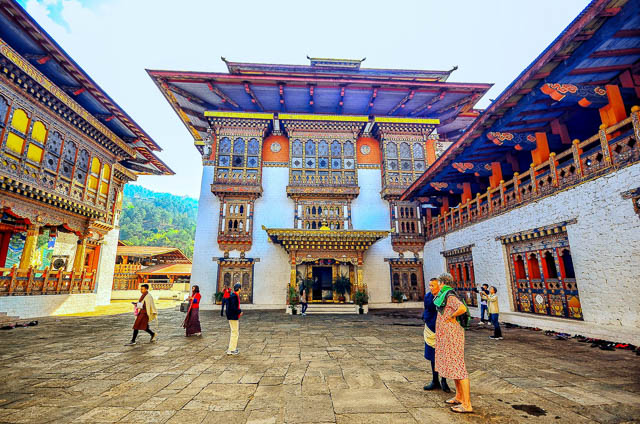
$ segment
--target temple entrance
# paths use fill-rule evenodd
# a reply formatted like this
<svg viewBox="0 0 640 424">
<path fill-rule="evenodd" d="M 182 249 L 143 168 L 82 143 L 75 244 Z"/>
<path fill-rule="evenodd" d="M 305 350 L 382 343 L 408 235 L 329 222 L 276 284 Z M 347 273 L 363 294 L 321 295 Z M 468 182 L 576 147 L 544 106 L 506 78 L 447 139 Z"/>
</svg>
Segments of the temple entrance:
<svg viewBox="0 0 640 424">
<path fill-rule="evenodd" d="M 312 270 L 312 277 L 314 281 L 312 292 L 312 301 L 333 301 L 332 272 L 332 267 L 328 266 L 314 266 Z"/>
</svg>

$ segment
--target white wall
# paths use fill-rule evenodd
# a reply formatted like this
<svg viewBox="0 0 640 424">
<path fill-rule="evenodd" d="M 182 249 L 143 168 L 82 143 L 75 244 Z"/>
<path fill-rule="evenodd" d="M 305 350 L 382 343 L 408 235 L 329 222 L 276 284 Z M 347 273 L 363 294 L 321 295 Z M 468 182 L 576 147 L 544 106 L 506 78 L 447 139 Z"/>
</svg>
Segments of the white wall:
<svg viewBox="0 0 640 424">
<path fill-rule="evenodd" d="M 287 167 L 264 167 L 262 171 L 263 185 L 263 195 L 256 200 L 253 222 L 253 244 L 251 249 L 245 256 L 261 260 L 254 267 L 253 303 L 267 305 L 277 304 L 284 305 L 286 301 L 286 292 L 290 279 L 290 266 L 287 253 L 283 247 L 269 242 L 267 234 L 262 228 L 263 224 L 267 228 L 293 228 L 294 222 L 294 201 L 287 197 L 286 190 L 289 176 Z"/>
<path fill-rule="evenodd" d="M 358 181 L 360 189 L 360 194 L 352 203 L 352 218 L 353 228 L 357 230 L 378 230 L 389 231 L 391 226 L 389 206 L 388 202 L 382 199 L 380 193 L 382 189 L 381 171 L 377 169 L 358 169 Z M 374 243 L 365 254 L 363 262 L 363 276 L 368 288 L 370 304 L 391 302 L 390 265 L 383 259 L 397 257 L 399 256 L 391 248 L 391 240 L 390 235 Z"/>
<path fill-rule="evenodd" d="M 17 316 L 21 318 L 32 318 L 83 312 L 89 312 L 95 310 L 96 300 L 96 293 L 86 293 L 88 294 L 45 295 L 23 296 L 4 296 L 0 297 L 0 311 L 5 312 L 10 316 Z"/>
<path fill-rule="evenodd" d="M 218 221 L 220 210 L 219 200 L 212 194 L 210 186 L 213 181 L 214 171 L 214 166 L 203 166 L 202 176 L 195 237 L 191 280 L 191 285 L 199 285 L 203 305 L 213 304 L 213 296 L 216 292 L 217 274 L 217 262 L 212 261 L 212 257 L 223 257 L 223 252 L 219 250 L 217 241 Z"/>
<path fill-rule="evenodd" d="M 621 198 L 621 192 L 637 187 L 640 182 L 640 163 L 490 219 L 486 220 L 431 241 L 425 247 L 425 269 L 427 277 L 445 272 L 444 261 L 439 252 L 475 243 L 472 250 L 476 283 L 487 283 L 498 287 L 501 318 L 524 324 L 558 330 L 569 328 L 586 335 L 590 332 L 598 337 L 616 338 L 616 333 L 640 342 L 640 280 L 637 273 L 640 268 L 640 217 L 634 212 L 631 200 Z M 584 323 L 536 315 L 513 312 L 510 280 L 501 243 L 496 237 L 575 219 L 577 223 L 566 226 L 584 318 Z"/>
<path fill-rule="evenodd" d="M 96 288 L 96 305 L 108 305 L 111 300 L 111 294 L 113 286 L 113 281 L 116 257 L 117 247 L 119 236 L 120 227 L 118 218 L 113 229 L 108 232 L 104 237 L 100 250 L 100 255 L 97 269 Z"/>
<path fill-rule="evenodd" d="M 55 243 L 52 254 L 53 256 L 60 255 L 65 255 L 68 257 L 67 264 L 65 271 L 71 271 L 73 267 L 74 260 L 77 247 L 77 243 L 78 237 L 74 233 L 59 231 L 57 235 Z"/>
</svg>

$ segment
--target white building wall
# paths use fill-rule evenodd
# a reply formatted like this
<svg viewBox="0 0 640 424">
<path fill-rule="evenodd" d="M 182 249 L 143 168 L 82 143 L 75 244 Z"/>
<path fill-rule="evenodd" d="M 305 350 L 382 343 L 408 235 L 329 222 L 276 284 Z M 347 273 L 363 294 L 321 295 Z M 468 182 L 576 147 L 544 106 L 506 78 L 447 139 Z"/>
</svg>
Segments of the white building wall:
<svg viewBox="0 0 640 424">
<path fill-rule="evenodd" d="M 255 201 L 255 208 L 253 220 L 253 242 L 251 250 L 245 256 L 261 260 L 254 265 L 253 303 L 257 305 L 285 305 L 286 301 L 287 287 L 289 283 L 291 266 L 288 259 L 288 255 L 283 247 L 270 242 L 266 232 L 262 228 L 263 224 L 266 228 L 294 228 L 294 201 L 287 197 L 286 190 L 289 177 L 288 168 L 282 167 L 263 167 L 262 171 L 263 185 L 263 195 Z"/>
<path fill-rule="evenodd" d="M 117 247 L 120 229 L 118 216 L 113 229 L 106 234 L 100 249 L 100 255 L 97 268 L 96 287 L 96 305 L 108 305 L 111 300 L 111 294 L 113 286 L 113 281 L 116 258 Z"/>
<path fill-rule="evenodd" d="M 388 202 L 382 199 L 380 193 L 382 189 L 381 171 L 377 169 L 358 169 L 358 180 L 360 191 L 358 196 L 352 203 L 352 222 L 354 230 L 378 230 L 389 231 L 391 226 L 389 206 Z M 392 249 L 390 235 L 374 243 L 365 254 L 363 262 L 363 278 L 366 282 L 369 294 L 369 302 L 371 306 L 381 303 L 391 303 L 390 265 L 383 259 L 398 256 Z"/>
<path fill-rule="evenodd" d="M 57 235 L 55 243 L 52 254 L 54 256 L 67 256 L 67 265 L 64 271 L 71 271 L 73 267 L 73 264 L 77 247 L 77 243 L 78 237 L 74 233 L 59 231 Z"/>
<path fill-rule="evenodd" d="M 640 267 L 640 217 L 634 212 L 631 200 L 622 198 L 620 193 L 637 187 L 640 182 L 640 163 L 619 171 L 468 227 L 431 241 L 425 247 L 425 269 L 427 277 L 445 272 L 445 262 L 439 252 L 471 244 L 475 245 L 472 250 L 476 283 L 495 285 L 498 289 L 501 320 L 536 327 L 611 339 L 640 343 L 640 296 L 638 271 Z M 577 223 L 566 226 L 584 318 L 584 322 L 515 312 L 512 303 L 512 291 L 504 249 L 496 237 L 576 219 Z"/>
<path fill-rule="evenodd" d="M 60 315 L 84 312 L 90 312 L 95 310 L 97 294 L 93 293 L 87 293 L 85 294 L 37 295 L 31 296 L 4 296 L 0 297 L 0 312 L 6 312 L 8 316 L 16 316 L 22 318 L 32 318 L 43 317 L 53 315 Z"/>
<path fill-rule="evenodd" d="M 217 275 L 217 262 L 213 261 L 212 257 L 223 257 L 223 252 L 218 248 L 217 237 L 220 208 L 220 202 L 211 191 L 211 183 L 213 182 L 214 166 L 203 166 L 202 176 L 195 237 L 191 281 L 191 285 L 199 285 L 203 305 L 210 305 L 215 303 L 213 297 L 216 291 Z"/>
</svg>

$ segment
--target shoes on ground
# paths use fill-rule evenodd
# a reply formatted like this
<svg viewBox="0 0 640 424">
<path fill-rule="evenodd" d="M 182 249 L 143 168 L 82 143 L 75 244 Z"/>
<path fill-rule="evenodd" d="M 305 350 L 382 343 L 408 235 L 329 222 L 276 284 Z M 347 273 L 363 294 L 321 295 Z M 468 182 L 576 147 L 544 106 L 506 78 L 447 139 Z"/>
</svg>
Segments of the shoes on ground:
<svg viewBox="0 0 640 424">
<path fill-rule="evenodd" d="M 226 351 L 226 354 L 229 355 L 238 355 L 239 353 L 238 349 L 234 349 L 236 350 L 230 351 L 231 350 Z"/>
<path fill-rule="evenodd" d="M 489 339 L 494 340 L 503 340 L 503 337 L 498 337 L 490 336 Z"/>
<path fill-rule="evenodd" d="M 131 341 L 127 343 L 123 346 L 132 346 L 136 344 L 136 342 L 135 341 Z"/>
<path fill-rule="evenodd" d="M 157 341 L 158 335 L 157 337 L 157 333 L 154 333 L 154 334 L 151 338 L 149 343 L 153 343 Z"/>
<path fill-rule="evenodd" d="M 434 390 L 442 388 L 440 383 L 438 380 L 434 380 L 429 384 L 424 386 L 423 389 L 426 391 Z"/>
</svg>

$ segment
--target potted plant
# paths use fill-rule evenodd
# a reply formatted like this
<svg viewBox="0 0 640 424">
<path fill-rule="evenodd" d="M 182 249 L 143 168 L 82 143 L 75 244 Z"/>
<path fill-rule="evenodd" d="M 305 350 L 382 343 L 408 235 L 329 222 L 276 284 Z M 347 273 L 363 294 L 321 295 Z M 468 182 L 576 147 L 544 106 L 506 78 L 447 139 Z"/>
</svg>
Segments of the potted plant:
<svg viewBox="0 0 640 424">
<path fill-rule="evenodd" d="M 392 301 L 395 303 L 402 303 L 403 301 L 404 296 L 402 292 L 398 290 L 394 290 L 392 296 Z"/>
<path fill-rule="evenodd" d="M 217 292 L 214 294 L 215 304 L 220 305 L 222 302 L 223 297 L 223 293 L 221 292 Z"/>
<path fill-rule="evenodd" d="M 355 293 L 354 297 L 354 301 L 358 306 L 358 313 L 363 315 L 364 311 L 363 305 L 367 304 L 368 302 L 368 296 L 366 292 L 362 290 L 360 290 Z"/>
<path fill-rule="evenodd" d="M 344 303 L 346 299 L 345 297 L 345 293 L 351 294 L 351 281 L 344 273 L 336 278 L 333 284 L 333 288 L 335 292 L 339 295 L 338 300 L 342 303 Z"/>
<path fill-rule="evenodd" d="M 289 289 L 288 298 L 288 302 L 291 309 L 291 313 L 294 315 L 298 314 L 297 313 L 297 306 L 299 302 L 299 297 L 296 288 L 290 285 Z"/>
</svg>

